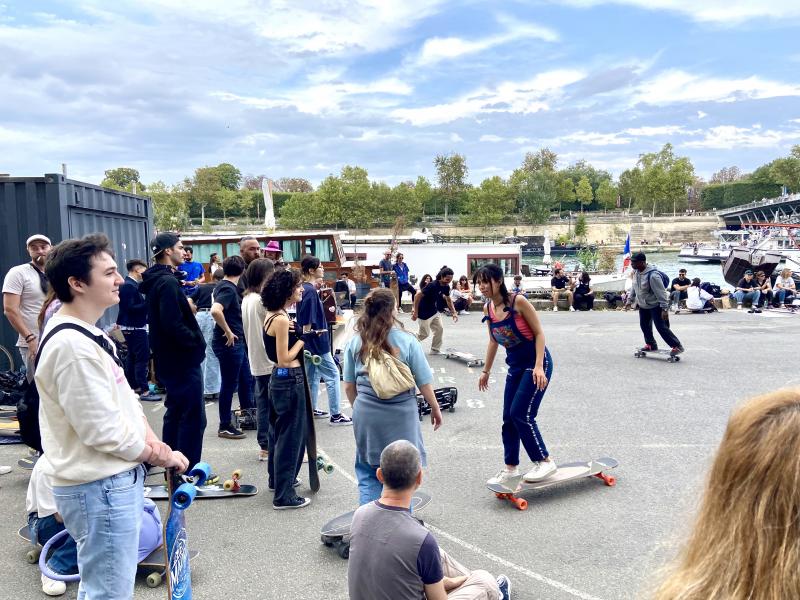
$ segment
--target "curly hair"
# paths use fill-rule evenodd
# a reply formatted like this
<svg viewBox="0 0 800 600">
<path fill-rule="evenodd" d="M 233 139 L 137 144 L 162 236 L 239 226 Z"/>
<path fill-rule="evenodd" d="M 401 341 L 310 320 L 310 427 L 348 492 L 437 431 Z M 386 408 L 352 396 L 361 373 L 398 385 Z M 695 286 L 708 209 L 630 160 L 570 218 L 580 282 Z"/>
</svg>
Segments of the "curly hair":
<svg viewBox="0 0 800 600">
<path fill-rule="evenodd" d="M 261 292 L 261 300 L 263 305 L 267 310 L 272 312 L 282 309 L 293 295 L 295 290 L 303 279 L 299 271 L 295 269 L 277 270 L 268 279 Z"/>
</svg>

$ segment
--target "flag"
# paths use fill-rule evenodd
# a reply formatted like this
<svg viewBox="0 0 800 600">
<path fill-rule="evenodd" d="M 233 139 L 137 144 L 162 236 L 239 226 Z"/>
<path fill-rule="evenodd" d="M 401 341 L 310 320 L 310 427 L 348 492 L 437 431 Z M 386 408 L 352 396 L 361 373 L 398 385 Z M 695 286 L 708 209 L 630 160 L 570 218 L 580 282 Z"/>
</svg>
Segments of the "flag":
<svg viewBox="0 0 800 600">
<path fill-rule="evenodd" d="M 274 207 L 272 193 L 272 181 L 265 177 L 262 181 L 262 192 L 264 197 L 265 213 L 265 228 L 271 231 L 276 228 L 276 224 L 274 212 Z"/>
<path fill-rule="evenodd" d="M 627 268 L 630 267 L 631 263 L 630 237 L 630 233 L 628 233 L 623 251 L 623 257 L 622 272 L 624 273 Z"/>
</svg>

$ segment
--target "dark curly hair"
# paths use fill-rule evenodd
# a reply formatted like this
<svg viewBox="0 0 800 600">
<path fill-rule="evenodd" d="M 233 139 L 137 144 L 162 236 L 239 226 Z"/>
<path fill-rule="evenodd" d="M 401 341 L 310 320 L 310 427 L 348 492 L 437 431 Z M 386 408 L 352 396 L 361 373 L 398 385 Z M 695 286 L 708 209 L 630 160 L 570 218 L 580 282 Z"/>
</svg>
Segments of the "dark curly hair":
<svg viewBox="0 0 800 600">
<path fill-rule="evenodd" d="M 302 280 L 301 273 L 295 269 L 288 269 L 276 271 L 268 279 L 261 292 L 261 300 L 264 307 L 269 311 L 273 312 L 282 309 Z"/>
</svg>

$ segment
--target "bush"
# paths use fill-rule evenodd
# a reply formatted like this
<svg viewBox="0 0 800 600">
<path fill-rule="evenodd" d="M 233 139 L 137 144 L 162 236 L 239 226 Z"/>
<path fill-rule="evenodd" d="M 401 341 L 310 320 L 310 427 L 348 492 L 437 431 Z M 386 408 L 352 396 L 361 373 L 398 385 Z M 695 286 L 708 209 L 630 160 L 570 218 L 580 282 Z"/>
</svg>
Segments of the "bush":
<svg viewBox="0 0 800 600">
<path fill-rule="evenodd" d="M 773 198 L 779 196 L 781 192 L 781 186 L 777 183 L 756 183 L 743 181 L 723 184 L 710 185 L 704 188 L 701 194 L 701 206 L 706 210 L 732 207 L 767 198 Z"/>
</svg>

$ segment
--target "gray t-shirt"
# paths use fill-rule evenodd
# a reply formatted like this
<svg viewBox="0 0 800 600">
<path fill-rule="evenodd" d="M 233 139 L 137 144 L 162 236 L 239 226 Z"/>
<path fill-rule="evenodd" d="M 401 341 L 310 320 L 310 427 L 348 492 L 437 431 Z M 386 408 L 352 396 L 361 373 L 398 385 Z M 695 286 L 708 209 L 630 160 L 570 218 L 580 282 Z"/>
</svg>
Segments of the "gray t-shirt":
<svg viewBox="0 0 800 600">
<path fill-rule="evenodd" d="M 31 333 L 39 335 L 38 317 L 45 299 L 46 295 L 42 288 L 40 275 L 37 269 L 30 262 L 11 268 L 5 277 L 2 290 L 3 294 L 9 293 L 20 296 L 20 311 L 26 326 Z M 19 335 L 17 347 L 28 347 L 23 336 Z"/>
</svg>

